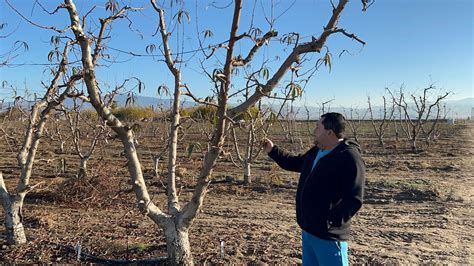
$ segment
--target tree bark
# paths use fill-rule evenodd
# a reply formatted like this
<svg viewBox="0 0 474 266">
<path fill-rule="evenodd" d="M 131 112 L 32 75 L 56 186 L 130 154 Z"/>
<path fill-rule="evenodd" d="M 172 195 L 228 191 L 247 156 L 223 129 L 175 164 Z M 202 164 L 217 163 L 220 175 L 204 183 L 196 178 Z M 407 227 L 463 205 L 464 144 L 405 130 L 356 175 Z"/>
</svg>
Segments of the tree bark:
<svg viewBox="0 0 474 266">
<path fill-rule="evenodd" d="M 23 201 L 25 194 L 24 192 L 13 196 L 9 194 L 7 190 L 4 182 L 2 173 L 0 171 L 0 197 L 2 205 L 4 210 L 5 216 L 5 224 L 7 239 L 7 244 L 12 245 L 17 245 L 26 243 L 26 237 L 24 229 L 22 222 L 22 209 Z"/>
<path fill-rule="evenodd" d="M 23 197 L 19 196 L 15 196 L 13 200 L 4 204 L 5 218 L 5 223 L 7 239 L 7 244 L 12 245 L 17 245 L 26 243 L 26 237 L 23 224 L 22 213 Z"/>
<path fill-rule="evenodd" d="M 193 265 L 193 259 L 190 246 L 188 230 L 184 228 L 180 228 L 176 225 L 174 221 L 165 227 L 165 232 L 167 247 L 167 255 L 168 253 L 167 264 L 170 265 Z"/>
<path fill-rule="evenodd" d="M 87 163 L 89 159 L 89 157 L 83 157 L 85 158 L 81 158 L 80 163 L 78 174 L 78 178 L 80 179 L 88 177 L 87 176 Z"/>
</svg>

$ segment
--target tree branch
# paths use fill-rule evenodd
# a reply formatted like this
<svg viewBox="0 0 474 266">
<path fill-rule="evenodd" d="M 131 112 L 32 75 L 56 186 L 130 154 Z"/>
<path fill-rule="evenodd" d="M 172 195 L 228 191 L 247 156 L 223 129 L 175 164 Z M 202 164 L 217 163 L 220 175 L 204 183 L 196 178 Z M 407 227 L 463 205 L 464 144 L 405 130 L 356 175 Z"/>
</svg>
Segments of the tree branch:
<svg viewBox="0 0 474 266">
<path fill-rule="evenodd" d="M 102 49 L 102 45 L 103 37 L 105 30 L 108 24 L 112 22 L 116 19 L 119 18 L 123 18 L 126 11 L 131 9 L 131 7 L 127 6 L 126 6 L 121 9 L 115 14 L 104 19 L 103 18 L 99 19 L 101 26 L 98 37 L 97 38 L 96 46 L 94 50 L 94 53 L 92 61 L 93 65 L 95 65 L 100 53 Z"/>
<path fill-rule="evenodd" d="M 275 31 L 268 31 L 263 37 L 256 40 L 255 43 L 254 47 L 252 47 L 245 59 L 243 59 L 239 57 L 233 60 L 232 63 L 233 66 L 244 66 L 250 62 L 260 47 L 269 42 L 269 40 L 273 37 L 275 37 L 279 34 Z"/>
<path fill-rule="evenodd" d="M 346 32 L 346 30 L 341 28 L 337 28 L 336 26 L 336 29 L 332 32 L 335 33 L 339 32 L 341 33 L 348 37 L 357 41 L 363 45 L 366 45 L 366 43 L 355 35 L 355 34 L 350 33 Z"/>
<path fill-rule="evenodd" d="M 25 16 L 14 7 L 9 1 L 10 0 L 5 0 L 5 1 L 10 8 L 21 17 L 26 21 L 31 24 L 37 27 L 44 29 L 52 30 L 57 32 L 59 33 L 63 33 L 70 29 L 70 27 L 69 26 L 64 29 L 57 29 L 56 27 L 52 26 L 51 27 L 45 26 L 40 25 L 32 21 Z M 64 5 L 60 5 L 56 10 L 61 9 L 59 8 L 64 8 Z"/>
<path fill-rule="evenodd" d="M 343 10 L 348 2 L 348 0 L 340 0 L 338 6 L 333 11 L 333 13 L 324 30 L 321 34 L 318 39 L 315 39 L 311 42 L 299 45 L 295 47 L 282 64 L 277 71 L 267 82 L 263 87 L 261 92 L 258 90 L 245 101 L 239 105 L 229 110 L 228 111 L 230 118 L 252 106 L 265 95 L 267 95 L 273 90 L 283 77 L 287 71 L 291 68 L 292 64 L 300 61 L 300 55 L 311 52 L 320 52 L 326 41 L 329 36 L 334 33 L 337 28 L 337 23 Z"/>
</svg>

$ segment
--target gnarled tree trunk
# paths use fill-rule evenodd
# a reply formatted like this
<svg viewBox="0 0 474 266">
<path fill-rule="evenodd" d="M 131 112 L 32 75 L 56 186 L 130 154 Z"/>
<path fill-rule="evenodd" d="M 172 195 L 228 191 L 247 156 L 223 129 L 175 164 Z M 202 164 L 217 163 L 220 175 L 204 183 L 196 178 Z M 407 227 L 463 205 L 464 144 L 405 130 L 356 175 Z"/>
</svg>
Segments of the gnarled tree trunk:
<svg viewBox="0 0 474 266">
<path fill-rule="evenodd" d="M 80 164 L 78 174 L 78 178 L 83 178 L 87 177 L 87 163 L 90 157 L 83 157 L 82 159 L 81 157 Z"/>
<path fill-rule="evenodd" d="M 172 222 L 164 228 L 166 238 L 167 250 L 168 257 L 167 262 L 168 265 L 193 265 L 193 259 L 190 246 L 188 228 L 181 228 Z"/>
<path fill-rule="evenodd" d="M 11 201 L 4 205 L 5 217 L 5 222 L 7 241 L 8 245 L 17 245 L 26 243 L 26 238 L 25 231 L 23 225 L 22 212 L 23 198 L 19 196 L 14 196 Z"/>
<path fill-rule="evenodd" d="M 0 171 L 0 196 L 5 215 L 5 226 L 6 230 L 7 242 L 10 245 L 17 245 L 26 243 L 26 237 L 23 224 L 22 213 L 22 209 L 23 201 L 25 194 L 21 193 L 17 195 L 10 195 L 7 190 L 4 182 L 2 173 Z"/>
</svg>

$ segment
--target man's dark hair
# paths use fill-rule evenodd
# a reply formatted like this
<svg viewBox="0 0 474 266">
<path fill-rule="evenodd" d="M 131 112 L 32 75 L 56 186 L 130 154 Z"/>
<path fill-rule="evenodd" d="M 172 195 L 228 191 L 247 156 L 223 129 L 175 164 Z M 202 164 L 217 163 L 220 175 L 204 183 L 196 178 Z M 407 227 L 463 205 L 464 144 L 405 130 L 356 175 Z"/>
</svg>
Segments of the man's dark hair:
<svg viewBox="0 0 474 266">
<path fill-rule="evenodd" d="M 338 138 L 343 138 L 346 124 L 346 121 L 343 115 L 339 113 L 333 112 L 329 112 L 331 113 L 326 113 L 321 116 L 321 118 L 324 118 L 322 122 L 323 125 L 326 130 L 331 130 L 335 133 Z"/>
</svg>

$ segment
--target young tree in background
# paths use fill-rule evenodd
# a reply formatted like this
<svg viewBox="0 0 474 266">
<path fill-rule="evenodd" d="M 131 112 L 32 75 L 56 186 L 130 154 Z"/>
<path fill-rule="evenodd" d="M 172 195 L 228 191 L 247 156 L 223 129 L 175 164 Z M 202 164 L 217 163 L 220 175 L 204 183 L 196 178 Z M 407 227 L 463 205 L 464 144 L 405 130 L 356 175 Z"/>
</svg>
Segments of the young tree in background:
<svg viewBox="0 0 474 266">
<path fill-rule="evenodd" d="M 265 112 L 261 112 L 260 108 L 253 108 L 246 112 L 239 120 L 239 126 L 233 126 L 231 129 L 232 138 L 237 158 L 243 170 L 244 184 L 249 184 L 252 182 L 251 167 L 252 163 L 256 160 L 262 151 L 261 140 L 267 135 L 269 128 L 269 123 L 271 122 Z M 239 140 L 237 132 L 236 134 L 236 129 L 242 132 L 245 137 L 243 142 Z M 235 166 L 240 167 L 234 161 L 232 156 L 231 159 Z M 241 151 L 241 146 L 242 146 L 245 151 L 243 154 Z M 238 145 L 243 143 L 244 145 Z"/>
<path fill-rule="evenodd" d="M 383 109 L 381 109 L 381 114 L 380 119 L 375 119 L 374 116 L 370 97 L 368 97 L 368 109 L 370 116 L 371 122 L 375 133 L 378 139 L 378 142 L 381 147 L 385 146 L 384 145 L 384 137 L 386 130 L 387 129 L 389 125 L 389 121 L 393 118 L 395 108 L 394 104 L 396 104 L 392 101 L 393 105 L 388 110 L 385 96 L 383 96 Z M 376 124 L 375 120 L 379 120 L 379 122 L 378 127 Z"/>
<path fill-rule="evenodd" d="M 88 169 L 87 164 L 96 149 L 98 143 L 101 139 L 103 140 L 108 137 L 107 129 L 102 125 L 101 121 L 95 121 L 89 117 L 85 118 L 81 112 L 81 106 L 78 106 L 76 100 L 74 100 L 72 110 L 70 111 L 63 107 L 62 110 L 65 116 L 72 141 L 75 153 L 80 158 L 80 162 L 77 177 L 79 180 L 88 177 Z M 83 144 L 88 138 L 90 142 L 87 149 Z"/>
<path fill-rule="evenodd" d="M 349 125 L 353 137 L 356 142 L 360 143 L 359 138 L 359 129 L 362 124 L 362 121 L 365 120 L 366 115 L 367 117 L 368 110 L 367 108 L 362 116 L 357 109 L 358 108 L 350 107 L 349 113 L 348 115 L 344 109 L 344 114 L 346 118 L 346 120 Z"/>
<path fill-rule="evenodd" d="M 446 104 L 444 104 L 442 108 L 441 106 L 441 102 L 438 102 L 435 107 L 436 109 L 436 113 L 435 117 L 431 120 L 432 124 L 431 125 L 428 129 L 425 129 L 426 124 L 422 124 L 422 131 L 425 137 L 425 142 L 428 146 L 432 143 L 430 142 L 434 140 L 439 136 L 439 130 L 438 132 L 439 126 L 439 122 L 443 112 L 444 114 L 442 118 L 444 120 L 446 120 L 447 115 L 446 108 Z M 444 110 L 444 112 L 441 111 Z"/>
<path fill-rule="evenodd" d="M 422 130 L 423 125 L 427 123 L 432 117 L 432 112 L 434 107 L 438 106 L 438 111 L 439 109 L 439 103 L 448 96 L 451 92 L 441 92 L 441 94 L 434 97 L 430 95 L 431 92 L 438 89 L 431 83 L 429 86 L 423 89 L 422 95 L 411 94 L 410 96 L 413 101 L 414 109 L 408 103 L 402 88 L 401 87 L 398 96 L 396 96 L 389 90 L 388 90 L 392 97 L 395 104 L 400 107 L 403 115 L 403 121 L 401 121 L 401 127 L 411 144 L 412 151 L 417 151 L 418 149 L 417 142 L 419 135 Z M 439 115 L 439 111 L 438 113 L 436 121 L 438 121 Z"/>
</svg>

